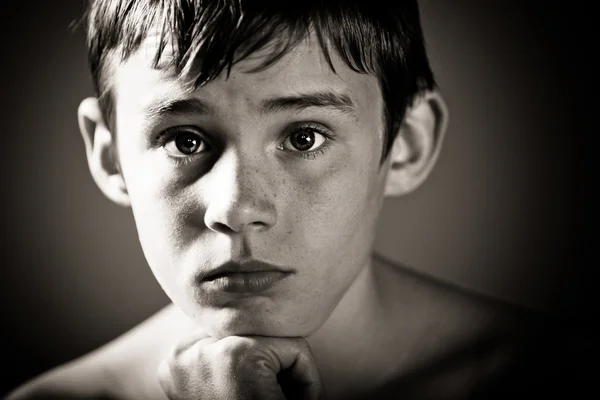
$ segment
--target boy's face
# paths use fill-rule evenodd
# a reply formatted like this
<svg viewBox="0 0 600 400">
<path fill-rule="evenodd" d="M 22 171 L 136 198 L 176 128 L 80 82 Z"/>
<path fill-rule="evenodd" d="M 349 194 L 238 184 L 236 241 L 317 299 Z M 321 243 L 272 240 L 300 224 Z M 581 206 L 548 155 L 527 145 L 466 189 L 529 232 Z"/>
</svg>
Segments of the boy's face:
<svg viewBox="0 0 600 400">
<path fill-rule="evenodd" d="M 380 165 L 383 142 L 382 100 L 376 77 L 353 72 L 332 52 L 336 75 L 327 64 L 315 39 L 306 40 L 268 69 L 258 72 L 247 72 L 264 60 L 260 52 L 234 66 L 228 79 L 222 76 L 192 93 L 167 72 L 150 67 L 156 41 L 149 38 L 135 55 L 114 68 L 115 123 L 120 166 L 145 256 L 157 279 L 172 301 L 213 335 L 250 334 L 274 336 L 307 336 L 324 322 L 370 258 L 377 217 L 381 207 L 388 164 Z M 231 261 L 243 264 L 251 260 L 273 264 L 290 273 L 257 275 L 249 281 L 234 277 L 229 280 L 202 280 L 207 273 Z"/>
</svg>

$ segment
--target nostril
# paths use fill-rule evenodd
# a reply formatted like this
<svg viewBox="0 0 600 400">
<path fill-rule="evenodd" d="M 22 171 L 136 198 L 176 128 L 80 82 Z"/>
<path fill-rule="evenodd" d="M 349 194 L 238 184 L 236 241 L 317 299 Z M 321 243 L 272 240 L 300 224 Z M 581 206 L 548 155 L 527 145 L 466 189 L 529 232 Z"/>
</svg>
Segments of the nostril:
<svg viewBox="0 0 600 400">
<path fill-rule="evenodd" d="M 214 222 L 211 228 L 216 231 L 223 233 L 230 234 L 235 232 L 236 231 L 224 223 L 218 222 Z"/>
<path fill-rule="evenodd" d="M 219 222 L 212 222 L 208 227 L 214 231 L 221 233 L 228 234 L 240 233 L 247 230 L 251 230 L 260 231 L 268 229 L 269 225 L 261 221 L 253 221 L 255 222 L 236 224 L 230 224 Z"/>
<path fill-rule="evenodd" d="M 256 221 L 252 223 L 251 222 L 250 226 L 255 229 L 258 230 L 262 230 L 268 228 L 268 224 L 261 221 Z"/>
</svg>

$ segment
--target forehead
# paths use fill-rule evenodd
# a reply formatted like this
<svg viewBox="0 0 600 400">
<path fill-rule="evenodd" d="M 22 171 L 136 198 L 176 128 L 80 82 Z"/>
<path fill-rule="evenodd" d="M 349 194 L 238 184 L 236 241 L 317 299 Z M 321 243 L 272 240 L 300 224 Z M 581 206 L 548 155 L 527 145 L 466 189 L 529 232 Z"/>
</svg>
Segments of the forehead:
<svg viewBox="0 0 600 400">
<path fill-rule="evenodd" d="M 179 77 L 169 68 L 152 69 L 152 62 L 158 47 L 158 37 L 153 35 L 145 39 L 138 50 L 130 57 L 113 68 L 113 92 L 117 108 L 126 108 L 128 112 L 141 112 L 162 100 L 199 96 L 218 105 L 230 106 L 234 103 L 242 103 L 251 108 L 268 98 L 288 96 L 310 92 L 333 92 L 350 98 L 356 110 L 356 118 L 363 118 L 372 113 L 380 116 L 383 110 L 381 93 L 377 78 L 371 75 L 354 72 L 342 61 L 335 51 L 329 52 L 335 73 L 327 61 L 315 36 L 308 36 L 276 62 L 265 69 L 256 71 L 271 54 L 268 47 L 253 54 L 233 65 L 228 77 L 225 72 L 207 84 L 195 90 L 188 84 L 190 76 Z M 171 56 L 170 45 L 166 47 L 158 66 L 165 66 Z"/>
</svg>

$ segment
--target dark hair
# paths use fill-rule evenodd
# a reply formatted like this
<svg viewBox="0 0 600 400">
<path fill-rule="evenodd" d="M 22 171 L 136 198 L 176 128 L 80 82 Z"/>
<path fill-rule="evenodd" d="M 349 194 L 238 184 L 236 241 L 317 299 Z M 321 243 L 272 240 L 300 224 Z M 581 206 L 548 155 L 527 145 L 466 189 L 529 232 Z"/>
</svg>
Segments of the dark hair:
<svg viewBox="0 0 600 400">
<path fill-rule="evenodd" d="M 174 54 L 170 64 L 180 76 L 184 70 L 193 71 L 193 86 L 197 87 L 213 79 L 224 71 L 229 72 L 234 64 L 267 45 L 275 45 L 261 69 L 273 64 L 313 30 L 330 67 L 335 72 L 330 56 L 330 49 L 334 49 L 349 68 L 359 73 L 369 73 L 378 78 L 384 104 L 385 139 L 382 156 L 387 156 L 404 117 L 405 111 L 419 93 L 434 88 L 435 83 L 426 52 L 417 0 L 395 0 L 386 2 L 378 0 L 306 0 L 296 3 L 255 0 L 91 0 L 87 12 L 88 55 L 95 89 L 105 121 L 114 131 L 114 107 L 109 85 L 110 61 L 123 61 L 136 51 L 152 29 L 159 29 L 161 41 L 154 60 L 156 69 L 165 46 L 172 45 Z"/>
</svg>

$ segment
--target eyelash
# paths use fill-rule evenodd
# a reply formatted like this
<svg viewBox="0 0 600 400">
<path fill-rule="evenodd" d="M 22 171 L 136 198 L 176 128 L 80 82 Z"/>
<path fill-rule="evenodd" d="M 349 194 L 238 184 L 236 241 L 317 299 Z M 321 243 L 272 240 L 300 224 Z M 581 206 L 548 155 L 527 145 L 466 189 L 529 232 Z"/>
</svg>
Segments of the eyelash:
<svg viewBox="0 0 600 400">
<path fill-rule="evenodd" d="M 153 142 L 153 147 L 160 147 L 164 148 L 170 141 L 174 140 L 178 133 L 189 132 L 199 137 L 199 138 L 209 149 L 212 147 L 209 142 L 205 138 L 205 136 L 200 133 L 198 129 L 192 126 L 177 126 L 168 128 L 159 133 Z M 194 161 L 198 156 L 205 156 L 205 152 L 197 153 L 190 155 L 178 157 L 172 155 L 165 151 L 170 159 L 178 166 L 182 166 L 187 165 Z"/>
<path fill-rule="evenodd" d="M 334 134 L 330 131 L 325 129 L 318 124 L 312 123 L 296 125 L 293 129 L 286 134 L 283 142 L 277 147 L 285 151 L 306 159 L 314 159 L 324 154 L 335 139 Z M 318 134 L 324 137 L 325 141 L 315 150 L 302 152 L 303 151 L 293 151 L 280 148 L 289 136 L 302 131 L 310 131 Z"/>
<path fill-rule="evenodd" d="M 330 131 L 322 127 L 319 124 L 311 123 L 297 125 L 285 135 L 284 140 L 276 147 L 288 153 L 291 153 L 296 156 L 311 160 L 324 155 L 332 143 L 335 139 L 335 135 Z M 325 139 L 323 143 L 316 149 L 311 151 L 293 151 L 282 148 L 284 142 L 292 135 L 302 131 L 310 131 L 322 135 Z M 194 133 L 204 142 L 207 147 L 212 147 L 202 134 L 200 134 L 197 128 L 190 126 L 178 126 L 163 130 L 155 139 L 153 145 L 156 147 L 164 147 L 172 140 L 174 140 L 177 134 L 185 131 Z M 176 165 L 181 166 L 187 165 L 194 161 L 199 156 L 206 155 L 202 152 L 186 156 L 177 157 L 170 155 L 168 156 Z"/>
</svg>

